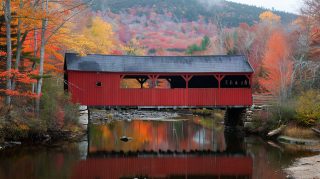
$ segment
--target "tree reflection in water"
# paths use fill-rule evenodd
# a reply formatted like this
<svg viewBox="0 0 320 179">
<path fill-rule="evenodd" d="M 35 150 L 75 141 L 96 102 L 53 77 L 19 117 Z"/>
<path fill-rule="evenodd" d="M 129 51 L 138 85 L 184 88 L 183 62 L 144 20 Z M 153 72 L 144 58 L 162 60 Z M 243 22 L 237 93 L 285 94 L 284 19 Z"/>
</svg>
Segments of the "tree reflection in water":
<svg viewBox="0 0 320 179">
<path fill-rule="evenodd" d="M 224 129 L 216 128 L 213 125 L 205 126 L 201 123 L 194 122 L 199 119 L 194 120 L 182 121 L 168 121 L 164 122 L 146 121 L 141 121 L 135 120 L 130 122 L 124 121 L 120 121 L 105 125 L 92 125 L 90 128 L 90 139 L 89 150 L 90 152 L 101 151 L 123 150 L 124 152 L 141 150 L 154 150 L 152 151 L 165 150 L 179 151 L 186 150 L 188 151 L 193 150 L 210 150 L 218 152 L 222 152 L 226 151 L 226 144 Z M 125 135 L 132 138 L 131 141 L 124 143 L 119 140 L 119 136 Z M 113 125 L 112 129 L 109 125 Z M 243 151 L 243 149 L 239 149 L 239 151 Z M 213 122 L 213 119 L 208 122 Z M 199 120 L 205 120 L 204 118 Z"/>
<path fill-rule="evenodd" d="M 243 135 L 237 137 L 234 130 L 232 134 L 225 133 L 222 127 L 216 125 L 214 120 L 195 117 L 194 119 L 183 121 L 168 121 L 164 122 L 156 121 L 143 121 L 135 120 L 130 122 L 124 121 L 120 121 L 105 125 L 92 125 L 90 128 L 89 159 L 82 161 L 75 167 L 73 178 L 133 178 L 137 177 L 156 178 L 226 178 L 251 178 L 252 174 L 252 158 L 244 153 L 244 149 L 243 140 Z M 132 137 L 132 140 L 127 142 L 120 142 L 118 136 L 124 136 Z"/>
</svg>

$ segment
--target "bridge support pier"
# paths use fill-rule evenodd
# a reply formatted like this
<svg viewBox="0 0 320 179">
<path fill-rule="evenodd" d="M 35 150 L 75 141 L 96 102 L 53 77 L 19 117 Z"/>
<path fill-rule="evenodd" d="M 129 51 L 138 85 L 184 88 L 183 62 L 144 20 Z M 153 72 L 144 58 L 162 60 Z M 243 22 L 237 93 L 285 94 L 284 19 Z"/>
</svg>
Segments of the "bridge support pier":
<svg viewBox="0 0 320 179">
<path fill-rule="evenodd" d="M 243 120 L 246 109 L 247 108 L 227 108 L 225 114 L 224 118 L 224 122 L 225 126 L 233 127 L 240 126 L 244 126 Z"/>
</svg>

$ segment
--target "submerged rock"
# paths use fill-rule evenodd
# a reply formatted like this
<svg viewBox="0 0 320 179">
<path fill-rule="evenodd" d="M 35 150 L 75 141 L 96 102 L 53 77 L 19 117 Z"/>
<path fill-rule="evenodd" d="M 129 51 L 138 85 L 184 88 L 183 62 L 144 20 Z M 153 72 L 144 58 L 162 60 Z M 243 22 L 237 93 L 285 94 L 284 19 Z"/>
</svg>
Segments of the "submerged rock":
<svg viewBox="0 0 320 179">
<path fill-rule="evenodd" d="M 122 140 L 120 141 L 127 142 L 133 139 L 132 137 L 123 136 L 119 139 Z"/>
</svg>

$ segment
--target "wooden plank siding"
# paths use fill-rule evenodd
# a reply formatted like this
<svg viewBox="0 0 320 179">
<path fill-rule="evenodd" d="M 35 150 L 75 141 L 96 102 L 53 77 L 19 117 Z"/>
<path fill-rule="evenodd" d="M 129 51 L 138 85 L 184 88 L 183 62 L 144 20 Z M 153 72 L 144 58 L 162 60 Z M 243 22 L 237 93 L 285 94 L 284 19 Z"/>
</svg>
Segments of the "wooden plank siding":
<svg viewBox="0 0 320 179">
<path fill-rule="evenodd" d="M 120 88 L 120 74 L 116 73 L 79 72 L 77 71 L 67 71 L 68 75 L 68 89 L 72 96 L 72 101 L 83 105 L 96 106 L 248 106 L 252 105 L 252 88 L 186 88 L 164 89 L 155 88 L 145 89 L 124 88 Z M 100 81 L 103 84 L 100 86 L 96 86 L 96 81 Z"/>
</svg>

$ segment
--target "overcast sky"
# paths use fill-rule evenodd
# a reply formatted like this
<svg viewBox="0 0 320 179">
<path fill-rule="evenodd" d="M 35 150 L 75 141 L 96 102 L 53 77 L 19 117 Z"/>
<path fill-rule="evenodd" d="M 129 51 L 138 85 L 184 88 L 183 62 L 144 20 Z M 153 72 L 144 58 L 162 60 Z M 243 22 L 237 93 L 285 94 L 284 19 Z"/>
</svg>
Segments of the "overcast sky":
<svg viewBox="0 0 320 179">
<path fill-rule="evenodd" d="M 253 5 L 260 7 L 263 7 L 271 9 L 274 8 L 274 9 L 283 11 L 290 12 L 298 14 L 299 12 L 299 10 L 303 4 L 303 0 L 227 0 L 230 1 L 246 4 Z"/>
</svg>

